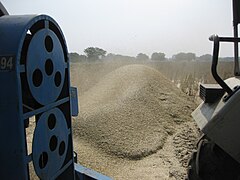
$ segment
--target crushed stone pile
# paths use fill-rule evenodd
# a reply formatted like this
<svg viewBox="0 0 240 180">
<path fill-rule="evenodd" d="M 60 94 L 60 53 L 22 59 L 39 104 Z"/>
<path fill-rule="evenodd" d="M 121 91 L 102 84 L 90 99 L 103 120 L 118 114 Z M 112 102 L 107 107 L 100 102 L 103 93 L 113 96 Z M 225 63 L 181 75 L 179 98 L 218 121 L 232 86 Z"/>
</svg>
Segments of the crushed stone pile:
<svg viewBox="0 0 240 180">
<path fill-rule="evenodd" d="M 147 66 L 141 65 L 127 65 L 113 71 L 105 76 L 95 85 L 85 93 L 79 97 L 80 107 L 80 115 L 73 123 L 73 132 L 75 138 L 83 140 L 96 148 L 101 149 L 103 152 L 123 158 L 132 159 L 140 159 L 154 153 L 162 148 L 168 135 L 172 135 L 175 131 L 176 126 L 191 119 L 190 115 L 196 105 L 193 102 L 158 71 Z"/>
</svg>

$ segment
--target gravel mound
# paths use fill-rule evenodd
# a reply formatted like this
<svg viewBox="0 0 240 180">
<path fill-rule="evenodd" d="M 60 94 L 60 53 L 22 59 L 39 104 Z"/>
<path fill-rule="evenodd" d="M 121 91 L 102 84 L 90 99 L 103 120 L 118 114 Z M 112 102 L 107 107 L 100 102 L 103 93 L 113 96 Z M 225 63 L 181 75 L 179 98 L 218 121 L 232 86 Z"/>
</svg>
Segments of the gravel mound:
<svg viewBox="0 0 240 180">
<path fill-rule="evenodd" d="M 168 135 L 172 135 L 175 131 L 176 126 L 190 119 L 190 114 L 195 106 L 193 102 L 158 71 L 152 68 L 142 65 L 126 65 L 108 74 L 104 77 L 94 86 L 86 92 L 79 98 L 80 106 L 80 114 L 77 120 L 73 121 L 73 130 L 74 136 L 109 154 L 124 158 L 133 159 L 140 159 L 155 152 L 163 147 L 165 141 Z"/>
<path fill-rule="evenodd" d="M 187 164 L 189 160 L 191 157 L 192 152 L 196 149 L 196 143 L 200 136 L 200 131 L 198 131 L 198 129 L 194 121 L 186 123 L 184 123 L 180 131 L 179 131 L 174 135 L 173 140 L 174 149 L 176 157 L 178 158 L 183 167 L 187 168 Z"/>
</svg>

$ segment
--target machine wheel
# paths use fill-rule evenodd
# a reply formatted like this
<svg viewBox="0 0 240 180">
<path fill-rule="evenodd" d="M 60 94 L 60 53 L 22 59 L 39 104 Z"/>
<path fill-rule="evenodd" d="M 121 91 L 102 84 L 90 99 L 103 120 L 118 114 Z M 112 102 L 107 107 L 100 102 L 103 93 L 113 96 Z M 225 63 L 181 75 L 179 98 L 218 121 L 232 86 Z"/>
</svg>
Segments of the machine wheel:
<svg viewBox="0 0 240 180">
<path fill-rule="evenodd" d="M 240 164 L 236 161 L 229 155 L 225 152 L 217 145 L 215 143 L 205 136 L 202 136 L 197 145 L 197 151 L 194 151 L 188 163 L 188 165 L 187 180 L 230 180 L 228 179 L 235 180 L 240 180 Z"/>
</svg>

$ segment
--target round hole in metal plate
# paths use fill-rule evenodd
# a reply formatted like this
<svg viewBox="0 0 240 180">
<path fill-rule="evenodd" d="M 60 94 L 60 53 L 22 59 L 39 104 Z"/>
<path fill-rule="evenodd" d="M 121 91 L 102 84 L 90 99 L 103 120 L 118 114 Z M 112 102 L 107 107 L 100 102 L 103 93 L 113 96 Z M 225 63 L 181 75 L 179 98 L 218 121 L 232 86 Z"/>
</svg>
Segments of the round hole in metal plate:
<svg viewBox="0 0 240 180">
<path fill-rule="evenodd" d="M 59 155 L 62 156 L 64 154 L 66 146 L 65 148 L 65 142 L 63 140 L 60 144 L 59 149 Z"/>
<path fill-rule="evenodd" d="M 35 69 L 32 76 L 32 80 L 35 87 L 39 87 L 42 83 L 43 77 L 42 73 L 40 69 L 36 69 L 36 71 Z"/>
<path fill-rule="evenodd" d="M 61 74 L 59 71 L 57 71 L 54 78 L 55 85 L 58 87 L 61 85 L 61 79 L 62 81 Z"/>
<path fill-rule="evenodd" d="M 54 129 L 54 128 L 56 124 L 56 118 L 54 114 L 50 114 L 48 118 L 48 127 L 50 130 Z"/>
<path fill-rule="evenodd" d="M 53 72 L 53 63 L 51 59 L 47 59 L 45 63 L 45 70 L 47 75 L 50 76 Z"/>
<path fill-rule="evenodd" d="M 58 140 L 56 136 L 54 135 L 53 135 L 50 140 L 49 145 L 50 150 L 52 151 L 56 150 L 58 144 Z"/>
<path fill-rule="evenodd" d="M 53 48 L 53 40 L 52 39 L 49 35 L 45 37 L 45 47 L 48 52 L 52 52 Z"/>
<path fill-rule="evenodd" d="M 40 169 L 41 169 L 45 168 L 48 162 L 48 154 L 46 152 L 42 152 L 42 153 L 39 158 L 39 165 Z"/>
</svg>

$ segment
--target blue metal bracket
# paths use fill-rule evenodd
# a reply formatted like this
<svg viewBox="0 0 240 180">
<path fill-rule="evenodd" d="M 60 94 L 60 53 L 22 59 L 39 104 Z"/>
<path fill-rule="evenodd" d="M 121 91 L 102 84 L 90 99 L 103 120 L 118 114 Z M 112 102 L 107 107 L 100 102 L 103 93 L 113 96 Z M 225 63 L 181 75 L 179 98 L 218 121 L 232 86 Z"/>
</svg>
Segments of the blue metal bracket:
<svg viewBox="0 0 240 180">
<path fill-rule="evenodd" d="M 70 91 L 71 103 L 72 116 L 78 116 L 79 111 L 78 104 L 78 97 L 77 88 L 75 87 L 70 87 Z"/>
<path fill-rule="evenodd" d="M 101 174 L 91 169 L 85 167 L 81 165 L 75 163 L 75 167 L 76 179 L 79 180 L 111 180 L 113 179 L 109 177 Z"/>
</svg>

